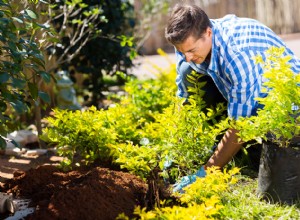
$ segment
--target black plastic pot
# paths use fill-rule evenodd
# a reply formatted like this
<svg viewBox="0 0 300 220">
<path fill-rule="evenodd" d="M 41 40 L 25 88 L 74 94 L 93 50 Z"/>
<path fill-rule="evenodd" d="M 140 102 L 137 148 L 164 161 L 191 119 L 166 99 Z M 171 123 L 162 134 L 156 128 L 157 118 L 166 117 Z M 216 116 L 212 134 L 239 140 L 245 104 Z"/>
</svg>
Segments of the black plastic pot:
<svg viewBox="0 0 300 220">
<path fill-rule="evenodd" d="M 272 143 L 264 143 L 261 156 L 260 163 L 258 179 L 258 192 L 263 198 L 268 200 L 273 203 L 278 203 L 293 204 L 300 199 L 300 150 L 296 148 L 291 147 L 286 148 L 280 147 Z M 292 145 L 295 146 L 300 144 L 300 142 Z"/>
</svg>

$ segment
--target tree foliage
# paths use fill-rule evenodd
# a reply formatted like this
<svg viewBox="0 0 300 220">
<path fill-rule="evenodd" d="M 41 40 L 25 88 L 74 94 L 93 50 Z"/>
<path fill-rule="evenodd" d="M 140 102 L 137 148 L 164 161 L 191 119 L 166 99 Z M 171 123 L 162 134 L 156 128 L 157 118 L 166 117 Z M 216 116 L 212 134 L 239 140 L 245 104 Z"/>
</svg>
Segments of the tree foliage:
<svg viewBox="0 0 300 220">
<path fill-rule="evenodd" d="M 93 94 L 90 98 L 90 104 L 96 105 L 99 99 L 103 98 L 102 92 L 106 86 L 102 76 L 107 75 L 114 76 L 117 72 L 122 72 L 129 75 L 128 69 L 133 65 L 132 60 L 135 56 L 134 41 L 133 37 L 134 18 L 129 15 L 132 15 L 133 7 L 127 0 L 102 0 L 100 1 L 91 1 L 91 5 L 101 5 L 103 13 L 108 22 L 106 23 L 99 23 L 96 27 L 101 31 L 101 35 L 93 38 L 83 47 L 78 56 L 69 63 L 69 68 L 75 68 L 76 72 L 85 74 L 86 78 L 85 83 L 84 81 L 85 88 L 89 88 L 89 91 Z M 122 78 L 118 78 L 121 83 L 125 83 Z"/>
<path fill-rule="evenodd" d="M 137 4 L 138 5 L 135 11 L 136 15 L 136 22 L 134 36 L 136 41 L 137 46 L 136 47 L 138 51 L 148 39 L 152 33 L 155 25 L 159 25 L 158 23 L 162 21 L 163 20 L 163 16 L 167 14 L 168 10 L 170 7 L 172 1 L 170 0 L 158 1 L 160 0 L 139 0 Z"/>
<path fill-rule="evenodd" d="M 120 71 L 126 73 L 128 68 L 132 66 L 132 59 L 135 53 L 132 34 L 133 32 L 134 20 L 132 16 L 133 7 L 129 1 L 115 0 L 91 0 L 87 1 L 79 0 L 72 0 L 68 1 L 59 0 L 53 1 L 48 4 L 39 3 L 39 9 L 48 19 L 44 22 L 52 26 L 56 32 L 58 37 L 56 42 L 48 42 L 46 49 L 49 62 L 48 61 L 47 69 L 52 72 L 60 69 L 83 74 L 85 79 L 84 88 L 88 88 L 92 95 L 92 103 L 95 104 L 100 97 L 105 86 L 103 82 L 103 75 L 108 74 L 112 75 Z"/>
<path fill-rule="evenodd" d="M 81 0 L 71 0 L 69 1 L 60 0 L 56 1 L 50 1 L 49 3 L 39 2 L 39 11 L 44 15 L 44 22 L 52 26 L 56 32 L 57 36 L 57 41 L 47 43 L 46 49 L 50 59 L 54 58 L 55 63 L 51 63 L 49 67 L 50 71 L 55 69 L 66 63 L 68 63 L 79 54 L 81 49 L 94 37 L 101 34 L 101 29 L 97 28 L 98 23 L 107 23 L 108 21 L 103 14 L 103 11 L 101 5 L 94 5 L 89 2 Z"/>
<path fill-rule="evenodd" d="M 13 113 L 20 114 L 26 112 L 30 107 L 41 99 L 49 103 L 49 96 L 44 92 L 39 90 L 38 82 L 43 81 L 47 83 L 50 82 L 51 78 L 49 74 L 45 71 L 45 61 L 43 55 L 40 50 L 41 45 L 36 37 L 39 30 L 46 30 L 46 27 L 36 22 L 38 17 L 38 16 L 29 6 L 20 11 L 18 6 L 7 0 L 0 0 L 0 49 L 1 53 L 0 64 L 0 106 L 1 110 L 0 117 L 0 134 L 4 136 L 7 132 L 13 128 L 13 123 L 11 123 L 11 118 L 9 114 Z M 1 142 L 0 146 L 4 147 L 6 144 L 3 137 L 1 135 L 0 142 Z"/>
</svg>

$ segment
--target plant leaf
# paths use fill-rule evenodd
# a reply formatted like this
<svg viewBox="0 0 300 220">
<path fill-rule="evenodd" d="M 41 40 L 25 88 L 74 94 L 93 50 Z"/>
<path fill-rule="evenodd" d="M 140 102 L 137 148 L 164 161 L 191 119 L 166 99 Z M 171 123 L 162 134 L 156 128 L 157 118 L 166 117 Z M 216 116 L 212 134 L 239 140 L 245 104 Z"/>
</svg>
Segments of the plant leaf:
<svg viewBox="0 0 300 220">
<path fill-rule="evenodd" d="M 0 83 L 4 83 L 8 81 L 10 77 L 11 76 L 7 73 L 0 73 Z"/>
<path fill-rule="evenodd" d="M 23 20 L 20 19 L 16 17 L 12 17 L 13 20 L 17 21 L 17 22 L 22 24 L 23 22 L 24 24 Z"/>
<path fill-rule="evenodd" d="M 16 88 L 23 89 L 26 84 L 26 81 L 22 79 L 13 78 L 12 82 L 12 86 Z"/>
<path fill-rule="evenodd" d="M 30 82 L 28 82 L 28 87 L 31 95 L 33 99 L 36 99 L 38 96 L 38 89 L 37 85 Z"/>
<path fill-rule="evenodd" d="M 31 10 L 27 9 L 25 10 L 27 14 L 27 15 L 33 19 L 37 19 L 37 15 Z"/>
<path fill-rule="evenodd" d="M 48 94 L 44 92 L 40 91 L 39 90 L 38 95 L 44 102 L 49 103 L 50 103 L 50 98 Z"/>
<path fill-rule="evenodd" d="M 43 79 L 45 81 L 43 82 L 50 83 L 51 81 L 51 75 L 48 73 L 44 71 L 39 71 L 39 73 Z"/>
</svg>

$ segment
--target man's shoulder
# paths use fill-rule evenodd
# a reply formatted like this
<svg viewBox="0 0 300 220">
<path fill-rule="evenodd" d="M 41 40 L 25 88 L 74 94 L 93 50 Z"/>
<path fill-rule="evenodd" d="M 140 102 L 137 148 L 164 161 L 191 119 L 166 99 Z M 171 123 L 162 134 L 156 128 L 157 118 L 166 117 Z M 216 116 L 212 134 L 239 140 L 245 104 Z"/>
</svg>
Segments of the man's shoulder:
<svg viewBox="0 0 300 220">
<path fill-rule="evenodd" d="M 235 14 L 228 14 L 223 17 L 214 19 L 209 19 L 212 21 L 210 22 L 217 23 L 227 22 L 235 19 L 238 18 Z"/>
<path fill-rule="evenodd" d="M 214 43 L 216 47 L 228 48 L 229 46 L 233 50 L 239 51 L 242 50 L 255 50 L 259 49 L 264 50 L 270 46 L 275 45 L 282 45 L 281 41 L 271 29 L 266 26 L 255 19 L 249 18 L 238 17 L 234 15 L 227 15 L 220 19 L 216 19 L 212 21 L 213 27 L 214 39 Z"/>
<path fill-rule="evenodd" d="M 224 17 L 216 19 L 210 19 L 213 26 L 217 29 L 233 29 L 234 27 L 243 26 L 249 26 L 249 24 L 251 24 L 257 26 L 264 26 L 263 24 L 256 20 L 252 18 L 243 17 L 239 17 L 234 14 L 228 14 L 224 16 Z"/>
</svg>

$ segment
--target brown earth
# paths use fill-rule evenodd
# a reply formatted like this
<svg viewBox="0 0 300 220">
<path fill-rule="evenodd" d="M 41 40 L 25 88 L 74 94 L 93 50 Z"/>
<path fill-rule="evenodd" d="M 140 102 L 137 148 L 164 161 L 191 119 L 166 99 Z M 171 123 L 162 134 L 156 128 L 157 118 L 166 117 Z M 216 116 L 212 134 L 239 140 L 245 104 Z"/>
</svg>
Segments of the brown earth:
<svg viewBox="0 0 300 220">
<path fill-rule="evenodd" d="M 50 219 L 66 219 L 70 220 L 83 219 L 100 219 L 107 220 L 114 219 L 121 213 L 125 213 L 128 217 L 133 217 L 133 210 L 138 205 L 144 207 L 146 204 L 146 196 L 148 188 L 147 184 L 139 178 L 131 174 L 125 172 L 112 170 L 108 168 L 102 168 L 98 166 L 83 168 L 68 172 L 62 172 L 56 165 L 39 165 L 37 164 L 45 162 L 45 158 L 34 164 L 38 167 L 31 167 L 26 171 L 19 169 L 15 169 L 13 178 L 4 180 L 0 187 L 1 192 L 13 193 L 14 198 L 29 199 L 33 200 L 29 207 L 36 207 L 34 214 L 25 218 L 28 219 L 41 219 L 45 220 Z"/>
<path fill-rule="evenodd" d="M 54 153 L 50 151 L 46 154 L 42 155 L 34 155 L 30 156 L 24 155 L 15 156 L 5 155 L 4 154 L 0 152 L 0 185 L 4 183 L 6 180 L 11 179 L 14 177 L 14 173 L 20 171 L 26 171 L 32 168 L 35 168 L 40 165 L 58 165 L 60 161 L 62 161 L 63 158 Z"/>
</svg>

